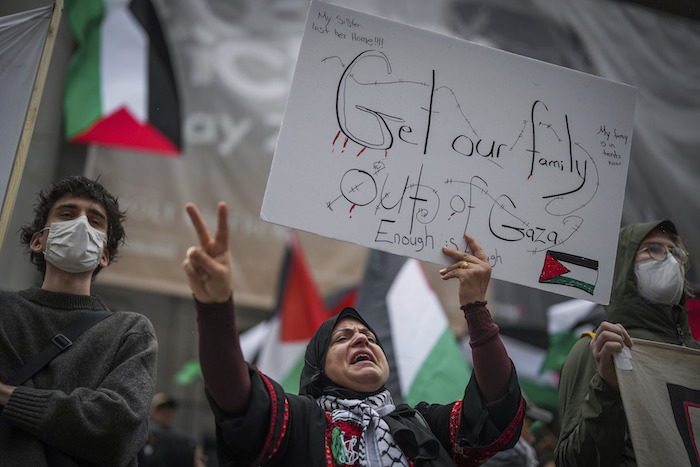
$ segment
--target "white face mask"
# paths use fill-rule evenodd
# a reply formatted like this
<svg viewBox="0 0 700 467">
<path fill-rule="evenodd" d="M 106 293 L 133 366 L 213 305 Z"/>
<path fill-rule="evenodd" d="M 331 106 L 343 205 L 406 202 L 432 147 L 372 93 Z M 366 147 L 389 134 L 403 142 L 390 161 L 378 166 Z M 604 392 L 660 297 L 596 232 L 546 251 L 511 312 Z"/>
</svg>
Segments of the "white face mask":
<svg viewBox="0 0 700 467">
<path fill-rule="evenodd" d="M 96 269 L 102 256 L 105 239 L 105 234 L 90 226 L 86 216 L 81 216 L 73 220 L 60 222 L 54 222 L 48 227 L 42 230 L 49 229 L 44 256 L 46 261 L 64 271 L 72 273 L 80 273 Z"/>
<path fill-rule="evenodd" d="M 659 303 L 671 305 L 678 303 L 682 295 L 684 286 L 684 273 L 680 265 L 673 255 L 668 254 L 665 260 L 661 261 L 651 260 L 635 263 L 634 267 L 634 271 L 637 278 L 638 289 L 641 296 L 650 303 Z"/>
</svg>

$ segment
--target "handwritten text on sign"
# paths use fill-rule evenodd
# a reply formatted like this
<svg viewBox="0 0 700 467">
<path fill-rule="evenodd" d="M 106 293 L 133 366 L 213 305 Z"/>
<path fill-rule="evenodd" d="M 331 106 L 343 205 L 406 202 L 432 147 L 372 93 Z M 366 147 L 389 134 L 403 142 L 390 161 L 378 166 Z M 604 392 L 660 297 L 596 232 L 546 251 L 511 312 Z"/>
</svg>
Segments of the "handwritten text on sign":
<svg viewBox="0 0 700 467">
<path fill-rule="evenodd" d="M 464 232 L 474 236 L 487 253 L 493 267 L 493 277 L 561 294 L 608 303 L 630 151 L 635 97 L 635 89 L 592 76 L 327 4 L 312 2 L 260 216 L 267 221 L 439 264 L 452 262 L 440 252 L 443 245 L 465 250 Z"/>
</svg>

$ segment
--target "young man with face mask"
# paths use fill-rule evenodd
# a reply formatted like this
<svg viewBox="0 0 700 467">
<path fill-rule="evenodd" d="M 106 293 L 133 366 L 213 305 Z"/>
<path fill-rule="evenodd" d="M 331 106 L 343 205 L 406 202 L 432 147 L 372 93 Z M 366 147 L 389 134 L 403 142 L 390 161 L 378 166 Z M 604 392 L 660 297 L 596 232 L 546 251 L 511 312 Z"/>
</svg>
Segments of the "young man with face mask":
<svg viewBox="0 0 700 467">
<path fill-rule="evenodd" d="M 109 312 L 99 297 L 90 295 L 93 277 L 113 260 L 124 238 L 123 219 L 117 200 L 98 183 L 84 177 L 72 177 L 54 185 L 39 194 L 34 221 L 22 229 L 21 240 L 28 247 L 31 259 L 43 276 L 42 286 L 16 292 L 0 292 L 0 464 L 20 466 L 137 465 L 137 454 L 147 437 L 149 411 L 155 385 L 157 343 L 153 327 L 145 316 L 130 312 Z M 68 328 L 87 316 L 107 310 L 106 317 L 89 328 L 68 347 L 25 381 L 16 385 L 7 384 L 14 374 Z"/>
<path fill-rule="evenodd" d="M 690 294 L 685 277 L 688 255 L 674 225 L 669 221 L 630 224 L 620 231 L 610 304 L 606 308 L 609 321 L 603 322 L 592 335 L 584 335 L 573 347 L 562 368 L 559 390 L 560 435 L 556 453 L 558 466 L 636 466 L 636 462 L 620 394 L 612 354 L 622 351 L 623 345 L 632 346 L 631 337 L 696 348 L 700 348 L 700 344 L 693 340 L 688 320 L 688 310 L 684 303 Z"/>
</svg>

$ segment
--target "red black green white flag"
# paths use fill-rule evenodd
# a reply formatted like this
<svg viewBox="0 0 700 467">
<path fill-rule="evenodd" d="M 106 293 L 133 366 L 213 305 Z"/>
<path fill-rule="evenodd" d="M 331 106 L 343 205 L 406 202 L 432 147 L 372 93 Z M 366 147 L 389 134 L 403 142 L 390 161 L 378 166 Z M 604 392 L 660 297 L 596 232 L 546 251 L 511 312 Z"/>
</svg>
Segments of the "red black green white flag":
<svg viewBox="0 0 700 467">
<path fill-rule="evenodd" d="M 296 235 L 290 231 L 290 241 L 280 275 L 278 299 L 275 312 L 271 318 L 263 321 L 240 335 L 240 344 L 245 359 L 256 366 L 259 370 L 282 385 L 285 391 L 296 394 L 299 389 L 299 384 L 307 344 L 320 325 L 345 307 L 354 305 L 357 291 L 355 287 L 324 300 L 321 296 L 303 254 L 302 248 Z M 175 378 L 179 384 L 190 384 L 202 378 L 198 360 L 193 360 L 182 367 Z"/>
<path fill-rule="evenodd" d="M 422 401 L 447 404 L 462 398 L 472 369 L 450 327 L 446 314 L 419 261 L 377 250 L 371 250 L 368 257 L 362 282 L 358 291 L 356 308 L 374 330 L 382 344 L 391 370 L 386 385 L 396 403 L 405 402 L 412 406 Z"/>
<path fill-rule="evenodd" d="M 255 364 L 260 371 L 280 383 L 287 392 L 298 394 L 301 373 L 304 363 L 304 356 L 307 344 L 320 325 L 327 319 L 335 315 L 344 307 L 353 305 L 355 294 L 354 290 L 333 301 L 333 305 L 327 305 L 321 296 L 304 257 L 297 235 L 290 231 L 290 243 L 281 273 L 276 311 L 272 318 L 262 322 L 240 336 L 242 351 L 247 361 Z"/>
<path fill-rule="evenodd" d="M 597 283 L 599 266 L 598 261 L 580 256 L 549 250 L 546 255 L 545 260 L 539 280 L 540 283 L 547 283 L 563 285 L 577 288 L 585 291 L 592 295 L 595 289 Z"/>
<path fill-rule="evenodd" d="M 173 70 L 162 29 L 155 10 L 150 0 L 65 0 L 65 16 L 78 46 L 67 72 L 64 94 L 65 133 L 68 141 L 158 153 L 162 155 L 177 155 L 181 149 L 180 107 Z"/>
</svg>

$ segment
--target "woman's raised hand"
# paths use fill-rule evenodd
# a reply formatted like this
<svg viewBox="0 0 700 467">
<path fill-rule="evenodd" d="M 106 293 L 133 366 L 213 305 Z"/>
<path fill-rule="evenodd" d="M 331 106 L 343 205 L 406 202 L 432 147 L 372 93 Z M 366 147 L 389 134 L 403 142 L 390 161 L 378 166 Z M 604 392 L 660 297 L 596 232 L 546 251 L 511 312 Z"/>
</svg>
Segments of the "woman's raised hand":
<svg viewBox="0 0 700 467">
<path fill-rule="evenodd" d="M 226 203 L 220 202 L 217 209 L 217 227 L 213 238 L 195 205 L 191 203 L 186 204 L 186 210 L 189 215 L 198 237 L 201 246 L 193 246 L 188 249 L 183 265 L 186 274 L 193 294 L 197 300 L 203 303 L 220 303 L 228 300 L 232 295 L 231 276 L 231 267 L 228 242 L 228 216 Z"/>
<path fill-rule="evenodd" d="M 467 253 L 447 247 L 443 247 L 443 253 L 457 261 L 439 271 L 443 279 L 458 278 L 460 283 L 459 290 L 459 300 L 461 306 L 478 301 L 485 301 L 487 289 L 490 279 L 492 268 L 484 251 L 470 235 L 466 234 L 464 236 L 468 246 L 472 254 Z"/>
</svg>

